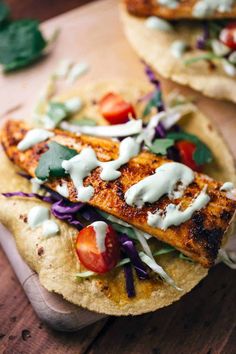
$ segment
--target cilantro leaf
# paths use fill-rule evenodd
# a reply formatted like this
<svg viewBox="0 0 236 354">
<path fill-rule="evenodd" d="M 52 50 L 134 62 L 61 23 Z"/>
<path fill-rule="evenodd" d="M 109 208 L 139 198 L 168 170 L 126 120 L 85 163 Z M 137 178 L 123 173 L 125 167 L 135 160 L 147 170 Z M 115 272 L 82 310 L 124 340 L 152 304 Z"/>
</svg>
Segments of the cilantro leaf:
<svg viewBox="0 0 236 354">
<path fill-rule="evenodd" d="M 42 52 L 46 45 L 46 42 L 39 29 L 39 25 L 38 21 L 32 20 L 20 20 L 7 24 L 0 32 L 0 62 L 3 66 L 4 71 L 6 72 L 18 69 L 26 66 L 30 64 L 41 56 Z"/>
<path fill-rule="evenodd" d="M 79 118 L 79 119 L 71 122 L 74 124 L 80 126 L 95 126 L 97 125 L 96 121 L 91 118 L 85 117 L 81 117 L 83 118 Z"/>
<path fill-rule="evenodd" d="M 185 65 L 192 65 L 194 63 L 204 60 L 217 60 L 222 59 L 221 57 L 213 53 L 210 52 L 199 56 L 198 56 L 190 58 L 184 61 Z"/>
<path fill-rule="evenodd" d="M 55 123 L 55 127 L 56 126 L 64 119 L 68 116 L 68 112 L 66 108 L 65 104 L 57 102 L 49 102 L 47 113 L 47 116 Z"/>
<path fill-rule="evenodd" d="M 202 165 L 206 163 L 210 163 L 212 160 L 213 159 L 212 154 L 208 147 L 204 144 L 203 143 L 199 143 L 198 142 L 197 147 L 193 155 L 193 158 L 197 165 Z"/>
<path fill-rule="evenodd" d="M 10 10 L 9 12 L 9 7 L 2 1 L 0 1 L 0 28 L 2 24 L 5 23 L 9 16 Z"/>
<path fill-rule="evenodd" d="M 184 140 L 186 140 L 192 142 L 196 145 L 196 149 L 193 155 L 193 158 L 197 165 L 202 165 L 206 163 L 210 163 L 213 159 L 213 157 L 212 153 L 205 143 L 204 143 L 195 135 L 189 133 L 183 132 L 171 132 L 167 134 L 167 138 L 172 139 L 175 141 Z"/>
<path fill-rule="evenodd" d="M 49 148 L 48 151 L 43 154 L 40 158 L 38 165 L 35 172 L 37 178 L 42 179 L 40 180 L 45 180 L 50 177 L 62 177 L 66 176 L 66 172 L 65 171 L 62 167 L 61 165 L 63 160 L 68 160 L 77 155 L 77 151 L 64 146 L 55 142 L 51 142 L 48 144 Z"/>
<path fill-rule="evenodd" d="M 152 98 L 150 99 L 145 108 L 142 115 L 145 117 L 151 113 L 152 108 L 156 108 L 162 105 L 162 98 L 161 91 L 155 91 L 153 94 Z"/>
<path fill-rule="evenodd" d="M 169 138 L 165 139 L 156 139 L 150 147 L 149 145 L 149 149 L 154 153 L 157 154 L 166 155 L 167 153 L 167 149 L 172 146 L 174 145 L 174 139 L 170 139 Z"/>
</svg>

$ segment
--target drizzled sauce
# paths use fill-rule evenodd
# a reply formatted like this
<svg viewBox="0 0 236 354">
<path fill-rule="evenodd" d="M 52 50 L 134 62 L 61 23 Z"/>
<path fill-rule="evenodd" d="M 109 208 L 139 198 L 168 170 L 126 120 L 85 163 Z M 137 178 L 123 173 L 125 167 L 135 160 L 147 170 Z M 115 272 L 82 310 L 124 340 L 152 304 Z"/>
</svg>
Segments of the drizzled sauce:
<svg viewBox="0 0 236 354">
<path fill-rule="evenodd" d="M 30 148 L 36 144 L 44 141 L 48 139 L 49 138 L 54 136 L 54 133 L 43 129 L 39 129 L 37 128 L 28 131 L 23 139 L 24 140 L 21 140 L 17 146 L 17 147 L 20 151 L 24 151 Z"/>
<path fill-rule="evenodd" d="M 205 187 L 200 193 L 193 201 L 189 207 L 184 210 L 180 210 L 180 204 L 176 205 L 172 204 L 172 203 L 168 205 L 164 211 L 159 210 L 153 214 L 150 212 L 148 212 L 148 217 L 147 221 L 150 226 L 157 227 L 165 231 L 171 225 L 177 226 L 185 222 L 191 218 L 194 212 L 199 210 L 206 206 L 210 200 L 210 198 L 206 192 L 206 187 Z"/>
<path fill-rule="evenodd" d="M 153 203 L 157 201 L 166 194 L 168 194 L 169 198 L 178 198 L 182 196 L 184 190 L 189 184 L 193 182 L 194 178 L 194 174 L 192 170 L 188 167 L 182 164 L 174 162 L 164 164 L 157 168 L 154 174 L 145 178 L 139 182 L 128 189 L 125 194 L 125 200 L 128 205 L 133 206 L 142 207 L 146 203 Z M 176 185 L 180 182 L 179 186 Z"/>
<path fill-rule="evenodd" d="M 217 11 L 222 13 L 229 12 L 232 10 L 232 6 L 234 5 L 235 1 L 236 0 L 199 0 L 201 1 L 197 1 L 197 2 L 193 8 L 193 12 L 192 13 L 194 17 L 201 18 L 207 17 L 212 15 Z"/>
<path fill-rule="evenodd" d="M 97 221 L 93 223 L 89 226 L 92 226 L 94 229 L 96 237 L 96 244 L 98 248 L 98 250 L 102 253 L 106 251 L 105 240 L 108 226 L 105 222 L 101 221 Z"/>
<path fill-rule="evenodd" d="M 92 171 L 93 170 L 98 167 L 101 167 L 102 171 L 101 170 L 100 178 L 105 181 L 111 181 L 116 179 L 120 177 L 121 173 L 118 169 L 124 164 L 129 162 L 130 159 L 138 154 L 140 149 L 140 145 L 132 138 L 128 137 L 120 143 L 119 153 L 119 157 L 115 160 L 107 162 L 102 162 L 97 159 L 95 152 L 91 147 L 86 148 L 79 154 L 73 157 L 72 159 L 63 161 L 61 166 L 69 173 L 77 191 L 77 197 L 79 201 L 85 202 L 89 201 L 92 197 L 94 193 L 94 188 L 91 186 L 84 186 L 83 181 L 85 177 L 89 176 Z"/>
</svg>

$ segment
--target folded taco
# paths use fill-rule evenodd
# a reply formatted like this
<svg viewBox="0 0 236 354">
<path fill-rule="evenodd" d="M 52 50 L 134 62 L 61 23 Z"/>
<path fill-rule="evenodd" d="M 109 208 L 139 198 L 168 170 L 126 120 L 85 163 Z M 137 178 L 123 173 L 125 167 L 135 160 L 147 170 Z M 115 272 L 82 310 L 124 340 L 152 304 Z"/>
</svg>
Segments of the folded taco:
<svg viewBox="0 0 236 354">
<path fill-rule="evenodd" d="M 201 0 L 185 1 L 127 0 L 121 7 L 121 15 L 127 37 L 138 54 L 142 58 L 164 77 L 197 90 L 208 96 L 218 99 L 224 99 L 236 102 L 236 24 L 235 20 L 236 14 L 236 1 L 215 1 Z"/>
<path fill-rule="evenodd" d="M 60 294 L 70 302 L 97 312 L 114 315 L 137 315 L 169 305 L 191 290 L 204 277 L 219 257 L 227 257 L 226 262 L 232 264 L 231 260 L 222 249 L 233 229 L 233 219 L 236 208 L 236 192 L 233 186 L 235 176 L 234 161 L 226 145 L 207 119 L 189 102 L 182 97 L 171 94 L 163 100 L 160 85 L 151 71 L 146 68 L 152 85 L 134 82 L 119 82 L 95 84 L 68 93 L 48 103 L 36 126 L 26 121 L 8 120 L 1 130 L 2 147 L 0 172 L 0 220 L 14 235 L 18 249 L 25 261 L 38 273 L 40 282 L 48 290 Z"/>
</svg>

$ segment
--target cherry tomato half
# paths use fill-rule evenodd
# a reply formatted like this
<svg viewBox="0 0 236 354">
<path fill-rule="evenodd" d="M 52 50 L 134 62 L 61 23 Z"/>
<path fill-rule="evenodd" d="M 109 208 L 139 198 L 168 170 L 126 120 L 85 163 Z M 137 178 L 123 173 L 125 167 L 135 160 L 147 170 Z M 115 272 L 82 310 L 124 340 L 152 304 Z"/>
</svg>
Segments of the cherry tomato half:
<svg viewBox="0 0 236 354">
<path fill-rule="evenodd" d="M 101 113 L 106 120 L 111 124 L 120 124 L 125 123 L 129 120 L 129 116 L 136 117 L 134 109 L 132 105 L 124 100 L 121 96 L 115 93 L 108 93 L 100 100 L 99 104 L 99 108 Z"/>
<path fill-rule="evenodd" d="M 236 50 L 236 22 L 233 22 L 229 24 L 221 31 L 220 35 L 220 39 L 225 45 L 234 50 Z"/>
<path fill-rule="evenodd" d="M 114 268 L 118 261 L 120 256 L 120 251 L 118 237 L 116 233 L 111 226 L 108 226 L 106 233 L 105 240 L 105 245 L 106 251 L 101 253 L 97 246 L 96 239 L 96 233 L 93 226 L 91 225 L 86 227 L 79 232 L 77 236 L 76 245 L 76 251 L 80 261 L 86 268 L 93 271 L 97 273 L 105 273 Z"/>
<path fill-rule="evenodd" d="M 196 145 L 194 143 L 187 141 L 183 140 L 176 142 L 176 146 L 179 151 L 181 162 L 189 167 L 193 170 L 199 172 L 201 172 L 202 168 L 202 166 L 197 165 L 193 158 L 193 155 L 196 149 Z"/>
</svg>

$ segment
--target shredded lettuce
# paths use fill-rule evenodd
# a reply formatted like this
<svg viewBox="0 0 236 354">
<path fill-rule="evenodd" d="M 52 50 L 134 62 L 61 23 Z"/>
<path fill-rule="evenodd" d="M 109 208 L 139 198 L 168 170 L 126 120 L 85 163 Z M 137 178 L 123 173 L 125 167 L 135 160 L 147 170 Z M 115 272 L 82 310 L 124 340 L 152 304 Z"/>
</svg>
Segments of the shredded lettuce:
<svg viewBox="0 0 236 354">
<path fill-rule="evenodd" d="M 218 255 L 218 262 L 222 262 L 232 269 L 236 270 L 236 252 L 232 252 L 224 250 L 225 249 L 220 249 Z"/>
<path fill-rule="evenodd" d="M 140 252 L 140 257 L 143 262 L 147 265 L 156 273 L 167 283 L 175 288 L 176 290 L 181 291 L 183 290 L 177 286 L 174 281 L 164 270 L 161 266 L 156 263 L 156 261 L 155 261 L 143 252 Z"/>
</svg>

